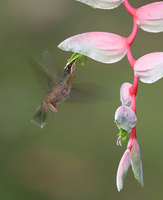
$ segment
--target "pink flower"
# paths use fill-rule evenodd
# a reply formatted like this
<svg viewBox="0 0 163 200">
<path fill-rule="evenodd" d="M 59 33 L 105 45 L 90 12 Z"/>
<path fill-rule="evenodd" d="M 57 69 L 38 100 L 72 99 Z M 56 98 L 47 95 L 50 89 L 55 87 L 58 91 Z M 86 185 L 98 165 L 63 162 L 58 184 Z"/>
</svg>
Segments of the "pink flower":
<svg viewBox="0 0 163 200">
<path fill-rule="evenodd" d="M 147 83 L 153 83 L 157 81 L 158 80 L 163 77 L 163 52 L 154 52 L 156 53 L 152 53 L 145 55 L 137 60 L 135 64 L 134 69 L 135 76 L 139 77 L 142 82 Z"/>
<path fill-rule="evenodd" d="M 125 83 L 123 83 L 120 89 L 120 100 L 122 104 L 123 105 L 127 106 L 131 106 L 131 97 L 129 91 L 129 90 L 132 85 L 133 84 L 131 84 L 127 82 Z"/>
<path fill-rule="evenodd" d="M 127 173 L 129 167 L 131 163 L 131 154 L 129 149 L 127 149 L 123 155 L 120 161 L 119 166 L 117 171 L 116 182 L 118 191 L 120 191 L 123 187 L 123 183 L 125 176 Z"/>
<path fill-rule="evenodd" d="M 95 8 L 104 9 L 112 9 L 117 7 L 122 3 L 123 3 L 124 0 L 76 0 L 79 1 Z"/>
<path fill-rule="evenodd" d="M 117 126 L 120 130 L 121 128 L 126 131 L 129 132 L 130 132 L 132 128 L 136 126 L 137 118 L 135 113 L 130 107 L 126 106 L 121 106 L 116 110 L 115 115 L 115 121 L 117 125 Z"/>
<path fill-rule="evenodd" d="M 124 57 L 127 52 L 128 47 L 126 38 L 120 36 L 112 33 L 100 32 L 89 32 L 87 33 L 80 34 L 69 38 L 60 43 L 58 47 L 64 50 L 69 51 L 75 52 L 89 57 L 100 62 L 105 63 L 112 63 L 116 62 L 120 60 Z"/>
<path fill-rule="evenodd" d="M 137 21 L 137 23 L 140 27 L 141 28 L 146 31 L 151 32 L 159 32 L 163 31 L 163 2 L 159 1 L 161 2 L 157 2 L 146 5 L 137 9 L 135 16 Z"/>
</svg>

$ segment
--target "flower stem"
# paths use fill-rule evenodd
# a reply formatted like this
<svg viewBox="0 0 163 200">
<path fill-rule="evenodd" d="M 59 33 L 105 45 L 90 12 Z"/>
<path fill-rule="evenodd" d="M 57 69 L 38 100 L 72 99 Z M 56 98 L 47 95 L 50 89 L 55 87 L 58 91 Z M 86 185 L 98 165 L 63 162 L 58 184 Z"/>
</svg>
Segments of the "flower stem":
<svg viewBox="0 0 163 200">
<path fill-rule="evenodd" d="M 132 68 L 134 68 L 135 62 L 136 62 L 132 55 L 130 47 L 130 45 L 129 45 L 127 53 L 127 58 Z"/>
<path fill-rule="evenodd" d="M 137 138 L 136 135 L 136 127 L 134 127 L 131 132 L 130 139 L 131 143 L 128 147 L 129 151 L 130 149 L 130 152 L 133 146 L 132 142 L 134 138 L 135 140 Z"/>
<path fill-rule="evenodd" d="M 129 4 L 128 0 L 125 0 L 124 3 L 124 5 L 126 9 L 131 15 L 132 16 L 135 14 L 136 10 L 137 9 L 135 9 Z"/>
<path fill-rule="evenodd" d="M 133 57 L 131 51 L 131 46 L 136 37 L 137 33 L 138 27 L 135 16 L 136 10 L 136 9 L 131 6 L 128 1 L 129 0 L 125 0 L 124 3 L 124 5 L 127 11 L 129 12 L 133 19 L 133 26 L 132 31 L 130 35 L 127 39 L 128 46 L 127 57 L 130 64 L 133 69 L 136 61 Z M 133 84 L 129 90 L 129 92 L 131 96 L 131 108 L 136 114 L 136 98 L 138 87 L 139 78 L 134 75 L 134 77 Z M 136 138 L 136 127 L 134 127 L 131 131 L 130 139 L 132 139 Z M 132 143 L 131 141 L 131 145 L 128 148 L 131 152 L 132 146 L 133 148 Z"/>
<path fill-rule="evenodd" d="M 139 78 L 135 76 L 134 75 L 133 85 L 134 86 L 130 87 L 129 91 L 131 96 L 135 95 L 136 97 L 137 93 L 138 87 Z"/>
<path fill-rule="evenodd" d="M 133 16 L 133 27 L 132 31 L 130 35 L 127 39 L 128 45 L 131 45 L 133 42 L 135 40 L 138 28 L 138 25 L 137 25 L 135 16 Z"/>
</svg>

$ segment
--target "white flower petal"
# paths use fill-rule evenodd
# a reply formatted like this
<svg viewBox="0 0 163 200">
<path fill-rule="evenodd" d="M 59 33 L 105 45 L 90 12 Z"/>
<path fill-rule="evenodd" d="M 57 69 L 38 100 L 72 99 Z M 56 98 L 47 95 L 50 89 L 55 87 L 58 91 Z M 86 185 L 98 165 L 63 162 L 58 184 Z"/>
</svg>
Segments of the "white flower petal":
<svg viewBox="0 0 163 200">
<path fill-rule="evenodd" d="M 95 8 L 104 9 L 112 9 L 117 7 L 125 1 L 123 0 L 75 0 L 83 3 L 84 3 Z"/>
<path fill-rule="evenodd" d="M 126 38 L 120 36 L 112 33 L 100 32 L 87 32 L 89 33 L 85 33 L 74 36 L 67 39 L 60 43 L 58 47 L 64 50 L 69 51 L 75 52 L 89 57 L 100 62 L 105 63 L 112 63 L 116 62 L 120 60 L 124 57 L 127 52 L 128 47 L 127 44 Z"/>
<path fill-rule="evenodd" d="M 127 149 L 123 155 L 120 161 L 119 166 L 117 171 L 116 182 L 118 191 L 120 191 L 123 187 L 123 183 L 125 176 L 126 175 L 131 162 L 131 154 L 129 149 Z"/>
<path fill-rule="evenodd" d="M 139 77 L 142 82 L 147 83 L 153 83 L 157 81 L 158 80 L 163 77 L 163 52 L 154 52 L 156 53 L 151 53 L 144 56 L 138 59 L 135 64 L 134 69 L 135 76 Z"/>
<path fill-rule="evenodd" d="M 157 2 L 146 5 L 137 9 L 135 16 L 137 20 L 137 24 L 144 30 L 150 32 L 159 32 L 163 31 L 163 2 L 159 1 L 161 2 Z"/>
<path fill-rule="evenodd" d="M 121 129 L 121 128 L 127 131 L 128 132 L 130 132 L 132 128 L 136 126 L 137 118 L 135 113 L 130 107 L 126 106 L 121 106 L 116 110 L 115 115 L 115 121 L 119 129 Z"/>
</svg>

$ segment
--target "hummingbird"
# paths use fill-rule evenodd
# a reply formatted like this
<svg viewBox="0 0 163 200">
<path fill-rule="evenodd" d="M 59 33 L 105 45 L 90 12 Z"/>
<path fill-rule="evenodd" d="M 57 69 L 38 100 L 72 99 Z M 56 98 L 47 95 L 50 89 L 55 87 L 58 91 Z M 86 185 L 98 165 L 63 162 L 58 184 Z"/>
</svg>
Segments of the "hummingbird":
<svg viewBox="0 0 163 200">
<path fill-rule="evenodd" d="M 47 117 L 49 110 L 50 110 L 55 113 L 57 113 L 58 109 L 57 110 L 57 105 L 63 102 L 69 98 L 71 92 L 71 99 L 66 102 L 83 103 L 90 103 L 106 100 L 108 101 L 108 88 L 104 88 L 96 84 L 92 84 L 84 83 L 74 84 L 73 82 L 75 78 L 76 68 L 77 61 L 83 67 L 86 63 L 86 56 L 84 61 L 81 60 L 81 59 L 83 55 L 76 53 L 73 54 L 70 59 L 67 60 L 67 63 L 64 69 L 62 76 L 60 76 L 61 72 L 57 71 L 60 69 L 56 68 L 54 57 L 47 51 L 43 51 L 43 65 L 37 58 L 37 64 L 42 67 L 36 72 L 38 73 L 43 72 L 42 75 L 46 78 L 46 82 L 48 87 L 48 91 L 46 95 L 38 107 L 35 115 L 31 122 L 38 126 L 42 128 L 45 126 Z M 53 72 L 55 68 L 55 74 L 51 73 Z M 48 69 L 53 68 L 50 70 Z"/>
<path fill-rule="evenodd" d="M 49 88 L 49 92 L 48 93 L 42 101 L 38 108 L 34 118 L 30 121 L 42 128 L 45 126 L 48 113 L 49 109 L 53 112 L 56 113 L 58 110 L 56 106 L 66 100 L 70 95 L 72 84 L 73 81 L 75 77 L 76 65 L 78 58 L 77 58 L 67 63 L 64 69 L 64 71 L 62 79 L 58 82 L 56 83 L 52 78 L 52 76 L 49 81 L 48 79 L 49 85 L 48 83 Z"/>
</svg>

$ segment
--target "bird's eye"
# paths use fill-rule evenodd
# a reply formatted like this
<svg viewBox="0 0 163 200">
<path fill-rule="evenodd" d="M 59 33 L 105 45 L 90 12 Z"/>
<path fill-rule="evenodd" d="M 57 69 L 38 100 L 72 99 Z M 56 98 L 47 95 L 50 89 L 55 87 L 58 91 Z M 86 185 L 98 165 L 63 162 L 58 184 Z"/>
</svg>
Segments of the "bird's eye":
<svg viewBox="0 0 163 200">
<path fill-rule="evenodd" d="M 68 68 L 69 69 L 71 69 L 71 65 L 69 63 Z"/>
</svg>

